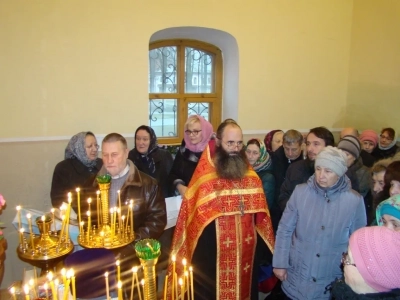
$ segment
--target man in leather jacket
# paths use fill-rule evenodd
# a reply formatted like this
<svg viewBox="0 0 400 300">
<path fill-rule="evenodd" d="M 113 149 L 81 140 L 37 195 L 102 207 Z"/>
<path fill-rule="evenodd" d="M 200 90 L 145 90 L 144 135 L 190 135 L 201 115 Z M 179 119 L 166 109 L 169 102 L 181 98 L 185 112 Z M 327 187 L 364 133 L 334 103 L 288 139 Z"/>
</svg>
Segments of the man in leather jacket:
<svg viewBox="0 0 400 300">
<path fill-rule="evenodd" d="M 138 265 L 134 248 L 134 244 L 139 240 L 147 238 L 158 239 L 163 232 L 167 221 L 165 200 L 162 194 L 162 191 L 155 179 L 138 170 L 132 161 L 128 160 L 128 149 L 126 139 L 121 135 L 117 133 L 110 133 L 102 140 L 102 154 L 103 166 L 97 175 L 103 175 L 107 174 L 111 175 L 111 184 L 109 194 L 109 207 L 113 207 L 118 205 L 118 191 L 120 191 L 121 204 L 126 207 L 131 199 L 133 200 L 134 222 L 135 242 L 118 250 L 119 258 L 121 261 L 121 271 L 130 270 L 134 265 Z M 97 181 L 93 184 L 97 187 Z M 124 281 L 124 287 L 127 286 Z"/>
</svg>

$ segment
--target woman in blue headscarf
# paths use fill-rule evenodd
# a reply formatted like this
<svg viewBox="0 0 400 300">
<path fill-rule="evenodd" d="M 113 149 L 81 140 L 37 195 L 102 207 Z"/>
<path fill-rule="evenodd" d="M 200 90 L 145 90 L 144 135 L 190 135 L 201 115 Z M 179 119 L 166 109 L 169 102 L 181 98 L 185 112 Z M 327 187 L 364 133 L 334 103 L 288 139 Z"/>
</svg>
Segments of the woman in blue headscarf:
<svg viewBox="0 0 400 300">
<path fill-rule="evenodd" d="M 96 197 L 96 195 L 90 195 L 86 193 L 89 191 L 94 191 L 92 186 L 96 176 L 102 166 L 102 160 L 98 158 L 98 151 L 99 147 L 96 138 L 92 132 L 88 131 L 89 132 L 81 132 L 73 136 L 69 142 L 65 150 L 64 160 L 58 163 L 54 170 L 50 194 L 53 207 L 58 208 L 62 205 L 63 202 L 67 202 L 67 196 L 68 192 L 74 192 L 78 186 L 81 190 L 81 198 L 85 200 L 90 197 Z M 76 202 L 74 200 L 72 204 L 73 209 L 77 212 Z"/>
</svg>

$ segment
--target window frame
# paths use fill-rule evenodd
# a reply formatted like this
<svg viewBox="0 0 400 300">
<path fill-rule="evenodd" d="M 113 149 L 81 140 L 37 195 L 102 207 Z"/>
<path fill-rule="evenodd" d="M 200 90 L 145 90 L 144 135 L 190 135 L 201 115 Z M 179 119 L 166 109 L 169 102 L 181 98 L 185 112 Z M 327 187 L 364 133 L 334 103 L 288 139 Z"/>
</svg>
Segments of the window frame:
<svg viewBox="0 0 400 300">
<path fill-rule="evenodd" d="M 177 137 L 158 137 L 159 144 L 168 145 L 175 145 L 180 144 L 184 136 L 184 125 L 187 119 L 188 113 L 188 103 L 198 102 L 203 103 L 209 103 L 209 120 L 215 131 L 221 122 L 222 110 L 222 91 L 223 69 L 222 52 L 218 47 L 201 41 L 186 39 L 173 39 L 169 40 L 163 40 L 150 43 L 149 47 L 149 51 L 157 48 L 173 46 L 177 48 L 177 93 L 149 93 L 149 102 L 158 99 L 176 99 L 177 103 Z M 213 77 L 214 92 L 210 93 L 185 93 L 185 47 L 189 47 L 210 53 L 214 56 Z"/>
</svg>

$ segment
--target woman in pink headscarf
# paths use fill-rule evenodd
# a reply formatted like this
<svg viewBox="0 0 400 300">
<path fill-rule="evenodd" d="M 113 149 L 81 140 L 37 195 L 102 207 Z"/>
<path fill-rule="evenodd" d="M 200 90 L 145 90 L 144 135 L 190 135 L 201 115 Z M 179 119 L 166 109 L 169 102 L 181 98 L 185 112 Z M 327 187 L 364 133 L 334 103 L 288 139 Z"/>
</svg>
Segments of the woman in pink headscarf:
<svg viewBox="0 0 400 300">
<path fill-rule="evenodd" d="M 191 115 L 186 122 L 184 128 L 185 132 L 184 135 L 184 139 L 176 156 L 169 176 L 169 185 L 171 189 L 170 194 L 180 195 L 184 194 L 202 153 L 208 144 L 208 143 L 214 136 L 213 128 L 210 122 L 209 122 L 199 115 Z"/>
</svg>

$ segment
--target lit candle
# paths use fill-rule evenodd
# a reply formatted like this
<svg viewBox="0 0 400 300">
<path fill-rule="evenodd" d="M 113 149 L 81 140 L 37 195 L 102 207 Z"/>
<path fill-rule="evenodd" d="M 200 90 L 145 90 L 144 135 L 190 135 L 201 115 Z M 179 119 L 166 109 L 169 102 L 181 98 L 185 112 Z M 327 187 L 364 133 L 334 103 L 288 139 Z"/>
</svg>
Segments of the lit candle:
<svg viewBox="0 0 400 300">
<path fill-rule="evenodd" d="M 116 261 L 117 271 L 117 281 L 119 282 L 121 280 L 120 275 L 120 261 L 118 260 Z"/>
<path fill-rule="evenodd" d="M 33 252 L 35 250 L 34 246 L 33 233 L 32 226 L 31 215 L 29 212 L 26 216 L 28 220 L 29 227 L 30 233 L 31 247 Z"/>
<path fill-rule="evenodd" d="M 88 221 L 88 226 L 87 237 L 88 242 L 89 240 L 91 228 L 91 215 L 90 211 L 87 211 Z"/>
<path fill-rule="evenodd" d="M 130 209 L 128 209 L 127 215 L 126 219 L 125 232 L 128 233 L 128 229 L 129 219 L 130 213 Z"/>
<path fill-rule="evenodd" d="M 114 207 L 113 219 L 114 225 L 113 223 L 114 231 L 114 236 L 116 233 L 116 225 L 117 211 L 117 207 Z"/>
<path fill-rule="evenodd" d="M 175 273 L 176 265 L 176 259 L 175 254 L 174 256 L 173 254 L 171 259 L 173 263 L 172 278 L 172 298 L 174 299 L 175 294 L 175 290 L 177 287 L 175 286 L 176 272 Z"/>
<path fill-rule="evenodd" d="M 122 219 L 121 233 L 123 236 L 124 232 L 124 230 L 125 226 L 124 228 L 125 215 L 124 215 L 121 217 Z"/>
<path fill-rule="evenodd" d="M 185 286 L 185 293 L 187 293 L 187 299 L 190 300 L 190 291 L 189 278 L 189 274 L 187 270 L 184 274 L 185 278 L 184 284 Z"/>
<path fill-rule="evenodd" d="M 54 280 L 54 284 L 56 288 L 55 292 L 56 290 L 55 298 L 52 298 L 56 300 L 57 300 L 59 296 L 58 294 L 59 288 L 59 281 L 57 278 Z"/>
<path fill-rule="evenodd" d="M 31 278 L 28 282 L 30 287 L 33 291 L 33 293 L 36 300 L 37 297 L 36 287 L 35 284 L 34 279 Z"/>
<path fill-rule="evenodd" d="M 84 233 L 83 228 L 84 224 L 83 220 L 81 223 L 80 221 L 80 234 L 83 235 Z"/>
<path fill-rule="evenodd" d="M 113 227 L 113 210 L 114 212 L 113 208 L 110 208 L 110 219 L 111 235 L 111 239 L 113 239 L 113 230 L 114 232 Z"/>
<path fill-rule="evenodd" d="M 10 292 L 12 295 L 13 300 L 16 300 L 15 289 L 14 285 L 12 288 L 11 286 Z"/>
<path fill-rule="evenodd" d="M 67 220 L 66 227 L 66 239 L 64 240 L 69 241 L 69 223 L 70 219 L 71 205 L 72 202 L 71 193 L 69 193 L 68 205 L 67 210 L 67 217 L 66 222 Z"/>
<path fill-rule="evenodd" d="M 134 228 L 133 213 L 133 200 L 130 200 L 129 208 L 130 212 L 130 217 L 131 221 L 130 219 L 131 232 L 131 236 L 135 235 L 134 234 Z"/>
<path fill-rule="evenodd" d="M 59 245 L 61 244 L 63 235 L 64 235 L 65 225 L 66 221 L 65 223 L 66 216 L 64 215 L 62 215 L 61 220 L 62 218 L 62 223 L 61 232 L 59 236 Z"/>
<path fill-rule="evenodd" d="M 122 282 L 120 281 L 118 281 L 118 300 L 123 300 L 122 295 Z"/>
<path fill-rule="evenodd" d="M 90 198 L 87 199 L 88 205 L 88 210 L 91 211 L 91 205 L 92 199 Z"/>
<path fill-rule="evenodd" d="M 20 228 L 19 233 L 20 231 L 19 237 L 20 235 L 20 244 L 23 246 L 21 247 L 25 246 L 23 244 L 23 238 L 24 228 Z"/>
<path fill-rule="evenodd" d="M 141 290 L 139 282 L 137 273 L 135 273 L 135 278 L 137 285 L 138 292 L 139 298 L 141 300 L 142 300 L 141 291 Z"/>
<path fill-rule="evenodd" d="M 168 275 L 166 275 L 164 285 L 164 295 L 163 300 L 164 300 L 168 299 L 166 298 L 167 294 L 168 278 Z"/>
<path fill-rule="evenodd" d="M 184 299 L 184 290 L 183 279 L 181 278 L 179 278 L 179 283 L 181 291 L 181 299 Z"/>
<path fill-rule="evenodd" d="M 72 291 L 73 296 L 73 300 L 76 300 L 76 293 L 75 278 L 74 270 L 72 269 L 70 269 L 71 275 Z"/>
<path fill-rule="evenodd" d="M 21 228 L 21 206 L 19 205 L 16 207 L 18 219 L 18 230 L 22 229 Z"/>
<path fill-rule="evenodd" d="M 61 271 L 62 278 L 64 287 L 64 292 L 66 289 L 66 269 L 64 268 L 62 268 Z"/>
<path fill-rule="evenodd" d="M 28 300 L 30 300 L 29 291 L 29 287 L 26 283 L 24 286 L 25 299 Z"/>
<path fill-rule="evenodd" d="M 97 209 L 97 216 L 98 228 L 100 228 L 101 220 L 100 216 L 102 215 L 101 212 L 100 194 L 100 193 L 99 189 L 97 192 L 96 190 L 96 195 L 97 195 L 96 199 Z"/>
<path fill-rule="evenodd" d="M 50 287 L 52 292 L 52 299 L 57 300 L 57 295 L 56 290 L 54 284 L 53 280 L 52 282 L 53 275 L 51 271 L 50 271 L 47 276 L 48 279 L 50 283 Z"/>
<path fill-rule="evenodd" d="M 56 228 L 55 217 L 55 210 L 53 207 L 51 210 L 52 216 L 53 230 L 55 232 L 56 232 Z"/>
<path fill-rule="evenodd" d="M 117 191 L 118 195 L 118 206 L 121 211 L 121 203 L 120 190 Z"/>
<path fill-rule="evenodd" d="M 109 287 L 108 276 L 108 272 L 105 272 L 104 277 L 105 277 L 106 287 L 106 300 L 109 300 Z"/>
<path fill-rule="evenodd" d="M 135 273 L 137 272 L 137 268 L 136 266 L 132 268 L 132 278 L 131 291 L 130 300 L 133 300 L 134 287 L 135 279 Z"/>
<path fill-rule="evenodd" d="M 146 297 L 145 292 L 145 279 L 143 279 L 142 278 L 141 283 L 143 290 L 143 297 L 145 298 Z"/>
<path fill-rule="evenodd" d="M 122 233 L 121 232 L 121 226 L 122 222 L 121 217 L 121 210 L 119 208 L 115 208 L 117 209 L 118 219 L 118 234 Z"/>
<path fill-rule="evenodd" d="M 183 273 L 183 287 L 185 292 L 187 287 L 185 286 L 186 284 L 185 278 L 184 277 L 187 272 L 186 268 L 187 266 L 187 262 L 186 258 L 183 258 L 182 260 L 182 264 L 184 268 Z"/>
<path fill-rule="evenodd" d="M 76 188 L 77 195 L 77 199 L 78 213 L 78 221 L 80 225 L 81 222 L 81 218 L 80 203 L 80 188 Z"/>
<path fill-rule="evenodd" d="M 191 299 L 194 300 L 194 292 L 193 277 L 193 267 L 191 266 L 190 265 L 189 270 L 190 283 Z"/>
<path fill-rule="evenodd" d="M 48 299 L 48 286 L 47 281 L 43 286 L 43 287 L 45 290 L 46 300 Z"/>
<path fill-rule="evenodd" d="M 68 298 L 70 286 L 71 275 L 70 270 L 67 272 L 67 276 L 66 285 L 64 285 L 63 298 L 63 300 L 67 300 Z"/>
</svg>

